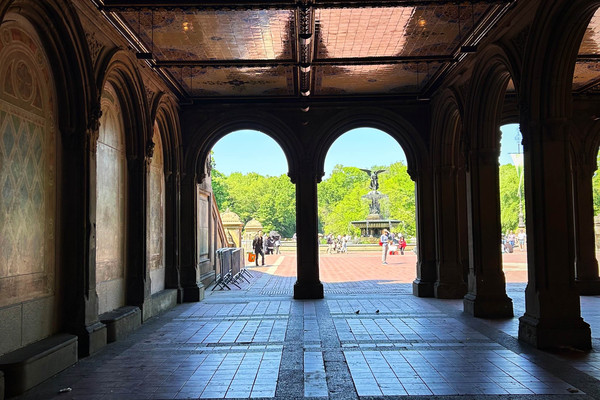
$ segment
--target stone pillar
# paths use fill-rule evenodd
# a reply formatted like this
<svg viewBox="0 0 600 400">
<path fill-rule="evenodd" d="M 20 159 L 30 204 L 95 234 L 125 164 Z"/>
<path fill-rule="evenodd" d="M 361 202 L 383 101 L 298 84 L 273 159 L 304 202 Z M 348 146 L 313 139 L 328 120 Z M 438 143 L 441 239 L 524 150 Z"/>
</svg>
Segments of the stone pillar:
<svg viewBox="0 0 600 400">
<path fill-rule="evenodd" d="M 197 202 L 197 183 L 195 174 L 189 174 L 184 177 L 181 186 L 181 254 L 180 279 L 181 291 L 178 296 L 183 302 L 194 302 L 201 301 L 204 297 L 204 287 L 199 278 L 199 273 L 197 263 Z"/>
<path fill-rule="evenodd" d="M 177 289 L 177 303 L 183 303 L 183 289 L 180 284 L 180 185 L 180 177 L 179 173 L 168 173 L 165 178 L 166 182 L 165 187 L 165 289 Z"/>
<path fill-rule="evenodd" d="M 579 293 L 576 286 L 574 277 L 575 235 L 573 224 L 573 207 L 568 136 L 570 127 L 564 119 L 547 120 L 542 124 L 530 124 L 525 131 L 525 186 L 528 241 L 528 283 L 525 294 L 525 313 L 520 319 L 518 338 L 539 348 L 570 346 L 582 349 L 591 349 L 591 333 L 589 325 L 581 319 Z"/>
<path fill-rule="evenodd" d="M 296 209 L 297 231 L 297 281 L 294 286 L 294 299 L 320 299 L 324 297 L 323 286 L 319 278 L 319 253 L 318 228 L 317 183 L 317 178 L 315 173 L 311 171 L 310 165 L 298 173 L 295 180 L 296 188 Z"/>
<path fill-rule="evenodd" d="M 598 269 L 598 263 L 596 258 L 595 249 L 594 212 L 592 182 L 592 178 L 596 169 L 596 165 L 592 164 L 585 165 L 573 165 L 572 171 L 573 181 L 573 195 L 574 201 L 573 214 L 575 229 L 575 270 L 577 287 L 581 295 L 596 295 L 600 294 L 600 281 Z"/>
<path fill-rule="evenodd" d="M 435 185 L 434 189 L 435 203 L 437 261 L 437 280 L 434 286 L 434 294 L 436 298 L 442 298 L 459 299 L 464 297 L 467 292 L 467 287 L 464 277 L 464 268 L 461 260 L 459 243 L 463 239 L 460 234 L 459 219 L 461 215 L 458 210 L 459 204 L 458 195 L 457 168 L 453 166 L 442 166 L 435 169 Z"/>
<path fill-rule="evenodd" d="M 62 254 L 63 266 L 61 287 L 64 294 L 65 323 L 68 331 L 78 336 L 78 353 L 80 357 L 91 355 L 107 344 L 106 326 L 98 320 L 98 297 L 96 291 L 96 150 L 99 131 L 99 120 L 101 113 L 98 107 L 92 117 L 86 132 L 73 132 L 64 143 L 61 193 L 62 215 Z"/>
<path fill-rule="evenodd" d="M 147 265 L 146 249 L 147 245 L 146 237 L 147 217 L 147 187 L 149 158 L 143 157 L 128 157 L 128 175 L 127 179 L 128 189 L 127 226 L 127 275 L 126 304 L 137 306 L 141 309 L 144 320 L 151 316 L 151 285 L 149 272 Z"/>
<path fill-rule="evenodd" d="M 470 156 L 469 169 L 467 175 L 467 212 L 468 226 L 469 260 L 468 292 L 464 299 L 464 311 L 476 317 L 489 318 L 501 318 L 513 316 L 512 300 L 506 295 L 505 280 L 502 268 L 501 245 L 501 233 L 499 191 L 498 158 L 497 150 L 489 149 L 472 150 Z"/>
<path fill-rule="evenodd" d="M 435 245 L 435 209 L 433 195 L 433 185 L 432 172 L 429 168 L 424 168 L 419 171 L 418 177 L 416 180 L 416 205 L 417 247 L 417 253 L 418 257 L 417 266 L 417 277 L 413 283 L 413 295 L 420 297 L 434 297 L 434 286 L 437 279 Z"/>
</svg>

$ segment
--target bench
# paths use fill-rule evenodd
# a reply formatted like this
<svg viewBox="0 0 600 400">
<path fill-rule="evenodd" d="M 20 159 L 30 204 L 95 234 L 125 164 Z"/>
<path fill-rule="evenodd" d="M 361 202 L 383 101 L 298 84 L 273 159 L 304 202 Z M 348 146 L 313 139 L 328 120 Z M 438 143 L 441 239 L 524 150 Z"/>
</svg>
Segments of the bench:
<svg viewBox="0 0 600 400">
<path fill-rule="evenodd" d="M 125 306 L 109 312 L 104 313 L 99 316 L 100 321 L 106 325 L 107 331 L 107 341 L 108 343 L 124 339 L 133 331 L 139 328 L 142 322 L 142 316 L 140 308 L 136 306 Z"/>
<path fill-rule="evenodd" d="M 77 347 L 77 336 L 68 334 L 57 334 L 6 354 L 0 356 L 0 371 L 4 373 L 3 383 L 0 387 L 5 386 L 4 393 L 7 397 L 16 396 L 35 386 L 77 362 L 78 358 Z"/>
</svg>

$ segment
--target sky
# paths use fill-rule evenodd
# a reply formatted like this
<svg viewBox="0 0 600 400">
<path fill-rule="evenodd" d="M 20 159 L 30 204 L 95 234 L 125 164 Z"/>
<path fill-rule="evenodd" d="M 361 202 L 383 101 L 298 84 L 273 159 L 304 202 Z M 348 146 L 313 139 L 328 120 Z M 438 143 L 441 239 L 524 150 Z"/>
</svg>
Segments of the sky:
<svg viewBox="0 0 600 400">
<path fill-rule="evenodd" d="M 226 175 L 236 172 L 246 173 L 255 172 L 261 175 L 277 176 L 288 173 L 288 166 L 284 153 L 278 144 L 267 135 L 257 131 L 243 130 L 230 133 L 217 142 L 213 148 L 213 157 L 215 161 L 217 170 Z M 329 176 L 336 164 L 368 169 L 376 165 L 387 165 L 400 161 L 406 165 L 406 157 L 400 145 L 390 136 L 384 132 L 373 128 L 360 128 L 349 131 L 338 138 L 331 147 L 326 157 L 325 164 L 325 178 Z M 502 134 L 500 164 L 512 164 L 510 153 L 518 153 L 521 140 L 517 123 L 501 127 Z"/>
</svg>

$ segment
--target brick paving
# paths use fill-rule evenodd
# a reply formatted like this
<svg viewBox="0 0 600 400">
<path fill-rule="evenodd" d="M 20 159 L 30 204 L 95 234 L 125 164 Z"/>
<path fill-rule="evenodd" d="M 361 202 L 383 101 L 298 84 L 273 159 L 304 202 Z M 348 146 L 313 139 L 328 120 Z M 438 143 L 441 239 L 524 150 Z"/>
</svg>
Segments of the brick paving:
<svg viewBox="0 0 600 400">
<path fill-rule="evenodd" d="M 88 399 L 309 398 L 349 399 L 379 397 L 418 396 L 423 399 L 474 398 L 489 395 L 494 399 L 539 398 L 600 399 L 600 354 L 595 350 L 583 353 L 568 349 L 556 352 L 542 352 L 517 341 L 518 318 L 495 320 L 476 319 L 462 313 L 462 301 L 417 298 L 413 296 L 411 283 L 415 277 L 416 256 L 412 254 L 388 256 L 388 265 L 381 265 L 380 253 L 320 255 L 321 277 L 327 298 L 321 300 L 294 301 L 291 297 L 295 280 L 296 259 L 294 255 L 268 255 L 265 267 L 252 267 L 250 283 L 240 282 L 241 289 L 208 291 L 205 301 L 180 305 L 166 313 L 150 320 L 125 340 L 112 344 L 23 395 L 21 399 Z M 526 268 L 526 253 L 517 252 L 503 255 L 508 294 L 513 300 L 516 316 L 523 315 Z M 591 325 L 595 349 L 600 345 L 600 296 L 581 297 L 583 318 Z M 59 395 L 58 390 L 67 387 L 73 390 Z"/>
</svg>

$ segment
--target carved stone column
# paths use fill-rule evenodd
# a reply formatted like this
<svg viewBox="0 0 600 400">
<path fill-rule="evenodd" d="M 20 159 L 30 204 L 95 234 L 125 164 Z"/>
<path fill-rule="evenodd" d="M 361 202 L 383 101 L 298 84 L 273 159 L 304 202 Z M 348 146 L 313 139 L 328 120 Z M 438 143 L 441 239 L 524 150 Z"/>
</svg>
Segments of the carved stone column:
<svg viewBox="0 0 600 400">
<path fill-rule="evenodd" d="M 187 174 L 183 179 L 181 186 L 181 220 L 181 256 L 180 277 L 181 293 L 178 294 L 178 298 L 185 302 L 194 302 L 201 301 L 204 297 L 204 286 L 200 280 L 197 261 L 197 182 L 195 174 Z"/>
<path fill-rule="evenodd" d="M 433 194 L 433 184 L 432 169 L 424 168 L 418 171 L 418 177 L 416 180 L 416 207 L 417 247 L 417 253 L 418 257 L 417 266 L 417 277 L 413 283 L 413 295 L 420 297 L 434 297 L 434 286 L 437 279 L 435 245 L 435 210 Z"/>
<path fill-rule="evenodd" d="M 141 157 L 132 157 L 128 159 L 128 190 L 129 196 L 127 238 L 127 304 L 137 306 L 142 310 L 143 321 L 151 316 L 151 284 L 146 255 L 147 243 L 146 237 L 147 233 L 147 187 L 149 163 L 153 154 L 152 149 L 146 149 L 146 153 Z"/>
<path fill-rule="evenodd" d="M 294 286 L 294 299 L 320 299 L 324 297 L 323 285 L 320 281 L 319 274 L 319 257 L 318 224 L 317 187 L 318 180 L 310 165 L 302 169 L 293 180 L 296 185 L 296 209 L 297 231 L 297 281 Z"/>
<path fill-rule="evenodd" d="M 573 192 L 574 202 L 573 213 L 575 229 L 575 274 L 577 287 L 581 295 L 596 295 L 600 294 L 600 281 L 595 250 L 594 212 L 593 201 L 592 178 L 596 169 L 596 165 L 592 164 L 574 164 L 572 168 L 573 184 Z"/>
<path fill-rule="evenodd" d="M 96 152 L 101 112 L 98 108 L 93 111 L 86 132 L 73 132 L 64 143 L 61 200 L 63 217 L 61 222 L 63 234 L 62 256 L 64 272 L 63 290 L 66 314 L 65 323 L 68 331 L 78 336 L 78 353 L 80 357 L 87 356 L 96 352 L 107 344 L 106 326 L 98 320 L 98 297 L 96 291 Z"/>
<path fill-rule="evenodd" d="M 440 166 L 435 169 L 435 185 L 434 189 L 435 201 L 437 264 L 437 280 L 434 286 L 434 293 L 436 298 L 446 298 L 461 299 L 467 292 L 467 287 L 464 277 L 464 267 L 462 263 L 459 244 L 462 239 L 460 232 L 459 219 L 462 215 L 459 211 L 459 195 L 466 195 L 458 192 L 457 168 L 453 166 Z"/>
<path fill-rule="evenodd" d="M 519 331 L 519 339 L 541 348 L 568 346 L 584 349 L 591 349 L 591 333 L 589 325 L 581 318 L 579 293 L 576 286 L 574 276 L 575 234 L 573 224 L 573 205 L 568 138 L 570 126 L 562 119 L 544 121 L 543 124 L 531 123 L 525 130 L 525 186 L 528 241 L 528 283 L 525 294 L 526 313 L 520 318 Z"/>
<path fill-rule="evenodd" d="M 468 292 L 464 299 L 464 311 L 476 317 L 493 318 L 513 317 L 513 311 L 512 300 L 506 295 L 505 280 L 502 268 L 501 245 L 501 233 L 499 191 L 498 154 L 496 150 L 489 149 L 485 150 L 473 150 L 469 156 L 469 169 L 467 173 L 467 209 L 469 252 L 469 265 Z"/>
<path fill-rule="evenodd" d="M 178 289 L 177 303 L 183 303 L 183 289 L 180 283 L 180 200 L 180 194 L 181 186 L 179 173 L 168 173 L 165 178 L 166 179 L 165 192 L 165 289 Z"/>
</svg>

